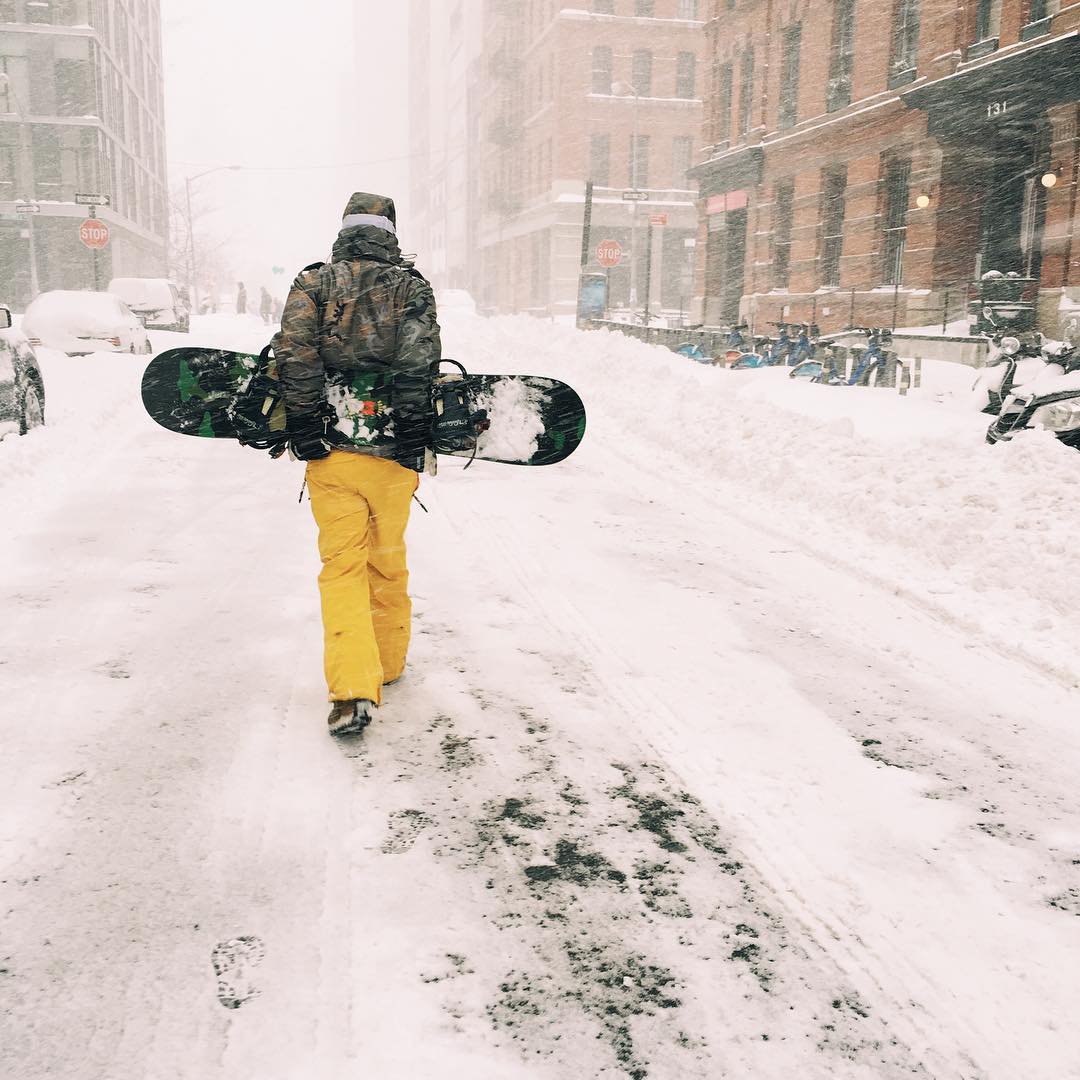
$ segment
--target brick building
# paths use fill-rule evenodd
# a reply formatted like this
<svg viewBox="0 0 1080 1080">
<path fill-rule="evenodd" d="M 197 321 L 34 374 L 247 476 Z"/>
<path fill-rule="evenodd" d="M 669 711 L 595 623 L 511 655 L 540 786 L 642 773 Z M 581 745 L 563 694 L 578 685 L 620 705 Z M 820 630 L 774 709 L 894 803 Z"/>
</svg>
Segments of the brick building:
<svg viewBox="0 0 1080 1080">
<path fill-rule="evenodd" d="M 701 133 L 704 36 L 699 11 L 707 0 L 584 0 L 572 7 L 550 0 L 490 0 L 484 5 L 483 49 L 471 93 L 471 128 L 477 141 L 478 257 L 471 286 L 482 306 L 492 310 L 574 314 L 580 265 L 585 183 L 594 180 L 593 241 L 616 239 L 628 255 L 610 274 L 611 304 L 629 306 L 633 285 L 642 306 L 647 228 L 650 215 L 666 215 L 667 224 L 655 230 L 652 266 L 652 308 L 689 306 L 692 294 L 686 243 L 697 235 L 696 186 L 687 177 Z M 648 193 L 647 202 L 624 202 L 621 192 L 634 188 Z"/>
<path fill-rule="evenodd" d="M 165 267 L 167 225 L 160 14 L 158 0 L 0 0 L 0 300 L 21 306 L 30 301 L 35 277 L 37 289 L 93 289 L 96 265 L 98 287 L 104 289 L 112 275 L 160 275 Z M 111 207 L 97 212 L 112 230 L 110 244 L 96 259 L 78 239 L 78 226 L 88 209 L 73 203 L 76 193 L 112 195 Z M 35 215 L 15 213 L 19 204 L 38 207 Z"/>
<path fill-rule="evenodd" d="M 849 324 L 926 325 L 962 315 L 967 284 L 988 269 L 1038 278 L 1041 326 L 1053 333 L 1059 329 L 1058 309 L 1080 301 L 1080 240 L 1076 240 L 1077 122 L 1080 99 L 1080 5 L 1040 0 L 710 0 L 707 40 L 711 59 L 702 158 L 692 171 L 700 182 L 697 315 L 712 325 L 751 317 L 759 327 L 774 319 L 817 320 L 827 331 Z"/>
</svg>

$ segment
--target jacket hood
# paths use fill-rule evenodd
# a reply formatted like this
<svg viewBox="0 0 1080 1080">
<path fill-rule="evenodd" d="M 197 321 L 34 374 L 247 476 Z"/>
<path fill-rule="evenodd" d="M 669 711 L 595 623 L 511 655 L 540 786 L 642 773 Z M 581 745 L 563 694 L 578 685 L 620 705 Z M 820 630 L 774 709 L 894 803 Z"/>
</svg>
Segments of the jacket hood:
<svg viewBox="0 0 1080 1080">
<path fill-rule="evenodd" d="M 402 257 L 397 240 L 393 233 L 371 225 L 360 225 L 342 228 L 333 244 L 332 255 L 333 262 L 369 259 L 395 264 L 402 262 Z"/>
<path fill-rule="evenodd" d="M 393 235 L 396 234 L 396 210 L 393 200 L 386 196 L 362 192 L 355 192 L 350 196 L 343 214 L 342 229 L 363 225 L 368 225 L 383 229 Z"/>
</svg>

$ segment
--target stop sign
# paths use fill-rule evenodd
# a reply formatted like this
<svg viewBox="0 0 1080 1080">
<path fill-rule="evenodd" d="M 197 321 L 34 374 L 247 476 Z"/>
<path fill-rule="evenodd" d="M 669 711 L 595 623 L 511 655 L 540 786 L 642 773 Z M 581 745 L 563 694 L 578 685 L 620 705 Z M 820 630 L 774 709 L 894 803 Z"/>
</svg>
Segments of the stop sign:
<svg viewBox="0 0 1080 1080">
<path fill-rule="evenodd" d="M 615 240 L 603 240 L 597 245 L 596 252 L 597 260 L 600 266 L 607 268 L 615 267 L 621 262 L 622 250 L 620 243 Z"/>
<path fill-rule="evenodd" d="M 102 249 L 109 243 L 110 233 L 107 223 L 99 219 L 93 218 L 87 218 L 82 221 L 79 228 L 79 238 L 86 247 L 93 249 Z"/>
</svg>

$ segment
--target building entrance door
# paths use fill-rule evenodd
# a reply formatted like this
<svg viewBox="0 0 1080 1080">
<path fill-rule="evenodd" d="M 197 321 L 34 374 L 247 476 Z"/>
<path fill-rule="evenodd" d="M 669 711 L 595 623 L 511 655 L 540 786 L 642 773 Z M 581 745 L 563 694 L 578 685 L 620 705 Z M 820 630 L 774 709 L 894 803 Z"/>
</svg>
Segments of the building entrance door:
<svg viewBox="0 0 1080 1080">
<path fill-rule="evenodd" d="M 1039 277 L 1041 236 L 1045 205 L 1044 192 L 1039 180 L 1039 140 L 1033 127 L 999 134 L 985 158 L 978 266 L 979 273 L 995 270 L 1005 273 L 1013 272 L 1025 277 Z"/>
<path fill-rule="evenodd" d="M 746 207 L 728 211 L 725 216 L 726 221 L 721 290 L 721 318 L 724 323 L 738 323 L 740 301 L 744 292 L 745 278 L 745 263 L 748 217 Z"/>
</svg>

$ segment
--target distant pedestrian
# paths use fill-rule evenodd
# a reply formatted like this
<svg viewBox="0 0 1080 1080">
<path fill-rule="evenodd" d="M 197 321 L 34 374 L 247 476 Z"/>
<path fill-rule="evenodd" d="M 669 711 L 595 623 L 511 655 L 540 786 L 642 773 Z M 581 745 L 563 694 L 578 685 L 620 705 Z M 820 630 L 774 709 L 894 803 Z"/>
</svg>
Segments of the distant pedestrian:
<svg viewBox="0 0 1080 1080">
<path fill-rule="evenodd" d="M 247 294 L 245 286 L 243 282 L 239 282 L 236 300 L 236 306 L 235 310 L 237 315 L 244 315 L 247 311 Z"/>
<path fill-rule="evenodd" d="M 272 322 L 276 324 L 280 324 L 284 306 L 280 298 L 276 297 L 273 300 Z"/>
<path fill-rule="evenodd" d="M 265 286 L 262 285 L 260 299 L 260 314 L 264 322 L 269 324 L 273 305 L 273 301 L 271 296 Z"/>
</svg>

